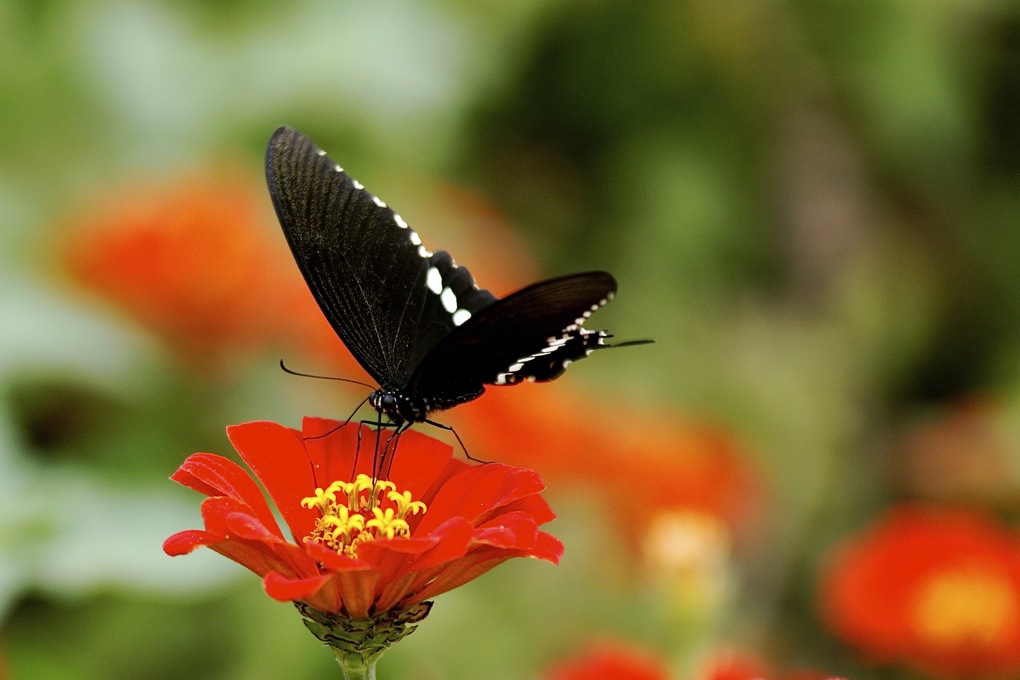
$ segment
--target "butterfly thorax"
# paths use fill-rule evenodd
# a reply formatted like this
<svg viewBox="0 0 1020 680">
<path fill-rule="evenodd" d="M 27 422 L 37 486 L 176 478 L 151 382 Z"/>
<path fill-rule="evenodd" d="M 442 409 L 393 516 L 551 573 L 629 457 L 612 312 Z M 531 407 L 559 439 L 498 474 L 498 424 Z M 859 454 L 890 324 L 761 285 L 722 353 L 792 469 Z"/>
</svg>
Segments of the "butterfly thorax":
<svg viewBox="0 0 1020 680">
<path fill-rule="evenodd" d="M 453 396 L 434 396 L 430 398 L 426 398 L 410 395 L 401 390 L 390 390 L 381 388 L 371 393 L 368 400 L 370 406 L 386 416 L 393 423 L 398 427 L 403 425 L 424 422 L 432 411 L 443 410 L 474 399 L 481 395 L 484 391 L 484 387 L 480 387 L 476 390 L 462 391 Z"/>
</svg>

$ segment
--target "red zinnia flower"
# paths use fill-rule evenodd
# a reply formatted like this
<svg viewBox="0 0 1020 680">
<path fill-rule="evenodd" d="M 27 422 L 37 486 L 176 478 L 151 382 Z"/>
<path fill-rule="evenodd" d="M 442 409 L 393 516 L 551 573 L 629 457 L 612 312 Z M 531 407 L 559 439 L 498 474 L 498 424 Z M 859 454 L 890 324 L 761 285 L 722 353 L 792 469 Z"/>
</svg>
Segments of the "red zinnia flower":
<svg viewBox="0 0 1020 680">
<path fill-rule="evenodd" d="M 259 486 L 240 466 L 221 456 L 200 452 L 189 457 L 171 479 L 209 496 L 201 505 L 206 530 L 183 531 L 168 538 L 163 547 L 170 556 L 183 554 L 205 545 L 261 575 L 266 592 L 276 600 L 297 602 L 325 614 L 353 620 L 368 620 L 403 611 L 469 581 L 511 557 L 536 557 L 556 563 L 563 552 L 560 541 L 537 528 L 555 517 L 539 494 L 545 487 L 535 471 L 498 464 L 471 465 L 452 458 L 452 447 L 413 431 L 403 433 L 387 479 L 371 480 L 375 431 L 363 426 L 358 425 L 307 417 L 300 432 L 271 422 L 255 422 L 227 428 L 231 443 L 267 491 L 287 525 L 292 541 L 281 531 Z"/>
<path fill-rule="evenodd" d="M 990 519 L 969 510 L 939 510 L 917 506 L 905 506 L 895 510 L 843 546 L 831 560 L 821 586 L 821 604 L 826 621 L 837 635 L 857 646 L 878 662 L 901 662 L 941 677 L 1012 677 L 1020 672 L 1020 543 L 1015 535 Z"/>
<path fill-rule="evenodd" d="M 548 680 L 664 680 L 668 678 L 667 666 L 664 660 L 650 652 L 617 642 L 605 642 L 592 646 L 573 658 L 558 662 L 548 669 L 545 676 Z"/>
</svg>

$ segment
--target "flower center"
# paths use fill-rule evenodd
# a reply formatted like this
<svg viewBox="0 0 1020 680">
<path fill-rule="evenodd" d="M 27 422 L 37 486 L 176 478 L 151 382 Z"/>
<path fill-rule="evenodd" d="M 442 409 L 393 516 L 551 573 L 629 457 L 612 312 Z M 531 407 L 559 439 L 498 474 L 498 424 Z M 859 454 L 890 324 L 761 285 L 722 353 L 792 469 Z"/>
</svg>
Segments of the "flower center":
<svg viewBox="0 0 1020 680">
<path fill-rule="evenodd" d="M 406 516 L 425 512 L 427 508 L 423 502 L 412 500 L 410 491 L 398 492 L 393 482 L 382 480 L 372 480 L 368 475 L 360 474 L 353 482 L 335 481 L 326 489 L 316 488 L 315 495 L 302 499 L 300 506 L 318 511 L 320 515 L 313 530 L 307 538 L 327 546 L 339 553 L 357 559 L 357 548 L 360 543 L 380 539 L 390 540 L 397 537 L 409 537 L 410 531 Z"/>
<path fill-rule="evenodd" d="M 1011 585 L 1002 575 L 975 566 L 965 570 L 947 571 L 933 576 L 922 588 L 915 609 L 915 622 L 918 632 L 931 642 L 940 646 L 953 646 L 961 643 L 987 645 L 1000 640 L 1018 620 L 1020 605 Z"/>
</svg>

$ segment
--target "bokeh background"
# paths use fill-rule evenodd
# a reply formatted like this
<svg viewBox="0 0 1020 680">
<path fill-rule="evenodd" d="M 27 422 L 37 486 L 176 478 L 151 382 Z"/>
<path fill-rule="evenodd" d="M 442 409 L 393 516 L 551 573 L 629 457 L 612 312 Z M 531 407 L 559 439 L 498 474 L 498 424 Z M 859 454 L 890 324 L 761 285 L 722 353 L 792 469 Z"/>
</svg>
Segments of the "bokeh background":
<svg viewBox="0 0 1020 680">
<path fill-rule="evenodd" d="M 521 559 L 438 599 L 429 620 L 382 659 L 380 678 L 534 680 L 592 649 L 630 649 L 676 678 L 809 677 L 811 672 L 857 678 L 1020 677 L 1020 570 L 1015 530 L 1020 469 L 1020 6 L 998 0 L 700 0 L 344 1 L 0 0 L 0 678 L 24 679 L 339 678 L 332 655 L 304 630 L 293 608 L 266 598 L 256 577 L 212 553 L 169 559 L 160 546 L 172 532 L 199 526 L 198 497 L 166 479 L 192 451 L 230 452 L 225 425 L 264 418 L 297 427 L 303 414 L 345 418 L 365 394 L 361 388 L 285 375 L 278 367 L 364 379 L 315 309 L 280 234 L 262 178 L 264 143 L 280 123 L 300 128 L 413 225 L 431 249 L 447 249 L 498 295 L 546 275 L 589 269 L 613 271 L 621 292 L 589 325 L 657 344 L 597 354 L 554 384 L 498 389 L 447 414 L 475 456 L 531 466 L 543 473 L 567 554 L 559 567 Z M 911 550 L 886 555 L 868 539 L 878 525 Z M 897 538 L 920 514 L 936 527 L 920 544 Z"/>
</svg>

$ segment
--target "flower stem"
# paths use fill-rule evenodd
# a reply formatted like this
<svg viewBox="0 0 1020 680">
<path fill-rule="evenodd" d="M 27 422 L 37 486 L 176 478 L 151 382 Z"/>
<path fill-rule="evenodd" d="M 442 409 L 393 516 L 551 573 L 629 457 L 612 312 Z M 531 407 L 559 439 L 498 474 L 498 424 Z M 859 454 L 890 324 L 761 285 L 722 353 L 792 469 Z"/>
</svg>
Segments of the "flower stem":
<svg viewBox="0 0 1020 680">
<path fill-rule="evenodd" d="M 381 654 L 370 659 L 365 659 L 362 655 L 351 652 L 344 652 L 335 648 L 335 653 L 343 674 L 344 680 L 376 680 L 376 664 Z"/>
</svg>

